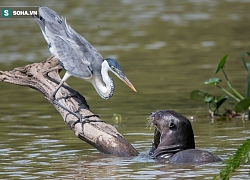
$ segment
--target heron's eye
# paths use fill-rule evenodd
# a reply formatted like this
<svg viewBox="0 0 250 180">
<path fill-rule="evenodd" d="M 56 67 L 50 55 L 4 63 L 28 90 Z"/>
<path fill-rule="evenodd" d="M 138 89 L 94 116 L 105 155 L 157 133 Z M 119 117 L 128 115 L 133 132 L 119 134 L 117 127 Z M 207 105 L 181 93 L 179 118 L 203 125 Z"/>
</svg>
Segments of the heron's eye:
<svg viewBox="0 0 250 180">
<path fill-rule="evenodd" d="M 111 66 L 112 70 L 115 70 L 115 67 L 113 66 Z"/>
</svg>

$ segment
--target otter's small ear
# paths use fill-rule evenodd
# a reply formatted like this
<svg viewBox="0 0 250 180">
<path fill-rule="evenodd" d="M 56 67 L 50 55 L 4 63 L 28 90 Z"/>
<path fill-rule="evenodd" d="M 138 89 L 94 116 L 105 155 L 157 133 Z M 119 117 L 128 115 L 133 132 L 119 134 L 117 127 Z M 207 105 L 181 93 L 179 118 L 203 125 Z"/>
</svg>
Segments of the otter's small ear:
<svg viewBox="0 0 250 180">
<path fill-rule="evenodd" d="M 171 120 L 169 126 L 170 129 L 175 129 L 176 127 L 173 121 L 174 120 Z"/>
</svg>

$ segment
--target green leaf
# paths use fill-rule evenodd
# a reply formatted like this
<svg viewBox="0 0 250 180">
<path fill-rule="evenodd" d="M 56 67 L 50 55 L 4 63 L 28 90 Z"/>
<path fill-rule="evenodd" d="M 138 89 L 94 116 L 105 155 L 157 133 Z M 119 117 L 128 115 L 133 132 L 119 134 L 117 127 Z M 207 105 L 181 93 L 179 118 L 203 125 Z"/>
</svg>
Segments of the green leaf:
<svg viewBox="0 0 250 180">
<path fill-rule="evenodd" d="M 222 82 L 222 80 L 218 78 L 210 78 L 212 79 L 207 79 L 209 80 L 204 81 L 204 84 L 209 85 L 215 85 L 220 83 L 218 82 Z"/>
<path fill-rule="evenodd" d="M 247 152 L 244 152 L 243 159 L 244 163 L 248 163 L 249 161 L 249 152 L 245 151 Z M 250 144 L 246 147 L 249 149 L 250 149 Z M 249 139 L 248 138 L 248 140 L 249 140 Z"/>
<path fill-rule="evenodd" d="M 236 171 L 240 166 L 241 162 L 243 165 L 242 160 L 243 159 L 245 163 L 249 162 L 249 159 L 247 158 L 250 151 L 250 139 L 247 139 L 241 146 L 240 145 L 234 155 L 227 160 L 225 160 L 224 159 L 223 164 L 227 164 L 226 165 L 220 172 L 220 179 L 223 180 L 228 180 L 232 173 Z M 218 175 L 217 178 L 215 175 L 214 179 L 218 179 Z"/>
<path fill-rule="evenodd" d="M 246 63 L 245 58 L 245 54 L 247 54 L 250 58 L 250 53 L 248 52 L 243 52 L 242 55 L 242 60 L 245 67 L 249 75 L 249 68 L 250 70 L 249 66 L 250 64 L 248 63 Z"/>
<path fill-rule="evenodd" d="M 220 96 L 216 98 L 215 107 L 216 110 L 219 109 L 220 106 L 226 101 L 228 97 L 226 96 Z"/>
<path fill-rule="evenodd" d="M 196 100 L 203 100 L 206 96 L 207 98 L 208 92 L 200 90 L 195 90 L 191 92 L 190 95 L 191 99 Z"/>
<path fill-rule="evenodd" d="M 250 105 L 250 98 L 246 99 L 244 99 L 237 103 L 235 107 L 236 114 L 238 112 L 244 111 L 248 109 Z"/>
<path fill-rule="evenodd" d="M 250 63 L 246 63 L 247 68 L 249 71 L 250 67 Z"/>
<path fill-rule="evenodd" d="M 250 75 L 247 76 L 247 81 L 246 94 L 246 98 L 249 98 L 250 96 Z"/>
<path fill-rule="evenodd" d="M 212 96 L 208 97 L 204 99 L 205 103 L 212 103 L 214 99 L 214 98 L 215 97 Z"/>
<path fill-rule="evenodd" d="M 222 58 L 219 63 L 214 73 L 216 74 L 217 73 L 221 70 L 219 69 L 223 69 L 226 62 L 226 60 L 228 56 L 228 54 L 223 57 Z"/>
</svg>

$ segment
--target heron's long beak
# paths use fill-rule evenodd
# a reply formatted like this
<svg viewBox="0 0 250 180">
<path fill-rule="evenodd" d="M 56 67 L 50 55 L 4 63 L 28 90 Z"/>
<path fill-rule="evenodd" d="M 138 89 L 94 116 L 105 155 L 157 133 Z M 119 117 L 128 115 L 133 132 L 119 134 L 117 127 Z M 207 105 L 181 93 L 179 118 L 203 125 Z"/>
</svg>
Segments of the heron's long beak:
<svg viewBox="0 0 250 180">
<path fill-rule="evenodd" d="M 119 79 L 120 79 L 128 86 L 135 92 L 137 92 L 137 91 L 130 81 L 129 80 L 121 70 L 119 73 L 115 73 Z"/>
</svg>

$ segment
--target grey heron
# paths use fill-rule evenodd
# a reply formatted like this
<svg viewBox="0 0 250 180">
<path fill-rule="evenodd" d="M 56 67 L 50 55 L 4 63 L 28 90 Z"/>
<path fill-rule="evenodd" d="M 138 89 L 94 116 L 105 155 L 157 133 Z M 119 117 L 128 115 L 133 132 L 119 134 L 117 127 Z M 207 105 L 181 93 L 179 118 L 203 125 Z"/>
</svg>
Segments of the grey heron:
<svg viewBox="0 0 250 180">
<path fill-rule="evenodd" d="M 104 59 L 98 51 L 84 38 L 80 35 L 68 25 L 65 18 L 61 17 L 54 11 L 44 6 L 39 8 L 39 16 L 32 16 L 36 21 L 40 27 L 44 37 L 48 44 L 49 50 L 53 55 L 59 59 L 59 63 L 66 71 L 66 72 L 58 86 L 52 95 L 54 100 L 59 89 L 63 84 L 69 77 L 74 76 L 78 78 L 83 79 L 89 82 L 93 85 L 97 92 L 101 97 L 105 99 L 109 99 L 113 95 L 114 91 L 114 84 L 112 78 L 110 78 L 108 73 L 109 71 L 113 72 L 116 76 L 129 86 L 133 91 L 137 92 L 135 88 L 123 72 L 118 62 L 114 59 L 110 58 Z"/>
</svg>

